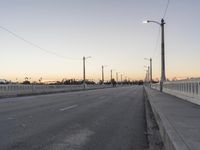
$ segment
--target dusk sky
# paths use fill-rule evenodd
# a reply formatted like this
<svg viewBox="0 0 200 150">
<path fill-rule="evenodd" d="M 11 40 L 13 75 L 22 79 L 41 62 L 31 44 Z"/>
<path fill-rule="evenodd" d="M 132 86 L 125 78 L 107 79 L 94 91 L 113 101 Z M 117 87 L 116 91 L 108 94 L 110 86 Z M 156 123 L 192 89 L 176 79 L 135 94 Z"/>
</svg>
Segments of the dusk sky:
<svg viewBox="0 0 200 150">
<path fill-rule="evenodd" d="M 115 77 L 116 70 L 131 79 L 144 79 L 145 73 L 144 65 L 148 65 L 148 61 L 144 60 L 145 56 L 147 58 L 153 57 L 153 78 L 160 78 L 160 35 L 160 26 L 153 24 L 143 24 L 142 20 L 153 20 L 160 21 L 164 14 L 167 2 L 167 0 L 55 0 L 0 0 L 0 26 L 5 28 L 48 51 L 55 53 L 62 57 L 50 54 L 19 39 L 8 32 L 0 28 L 0 49 L 1 53 L 0 68 L 0 79 L 17 80 L 23 80 L 26 76 L 31 78 L 32 81 L 37 80 L 41 77 L 45 80 L 60 80 L 64 78 L 82 78 L 82 56 L 92 56 L 92 58 L 87 60 L 86 67 L 87 78 L 97 80 L 101 79 L 101 65 L 109 65 L 105 69 L 105 76 L 106 80 L 110 79 L 110 69 L 114 69 L 113 76 Z M 169 5 L 165 19 L 166 23 L 165 30 L 166 77 L 170 79 L 174 77 L 182 78 L 191 77 L 200 77 L 200 28 L 200 21 L 199 17 L 200 11 L 200 1 L 196 0 L 170 0 Z"/>
</svg>

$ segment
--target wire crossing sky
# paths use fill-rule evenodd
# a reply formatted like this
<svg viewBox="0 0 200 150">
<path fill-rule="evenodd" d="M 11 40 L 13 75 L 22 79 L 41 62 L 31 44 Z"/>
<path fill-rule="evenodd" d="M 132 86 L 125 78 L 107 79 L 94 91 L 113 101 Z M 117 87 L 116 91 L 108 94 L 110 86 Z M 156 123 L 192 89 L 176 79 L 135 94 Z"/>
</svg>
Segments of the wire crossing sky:
<svg viewBox="0 0 200 150">
<path fill-rule="evenodd" d="M 6 31 L 14 36 L 19 39 L 29 44 L 30 45 L 35 47 L 43 51 L 52 55 L 54 55 L 63 59 L 79 60 L 81 59 L 79 58 L 80 59 L 76 58 L 66 57 L 51 51 L 45 49 L 40 46 L 39 46 L 36 44 L 27 40 L 19 35 L 11 31 L 4 27 L 0 26 L 0 28 Z"/>
<path fill-rule="evenodd" d="M 153 57 L 153 79 L 160 78 L 160 27 L 153 24 L 143 25 L 142 20 L 155 20 L 160 21 L 162 17 L 166 20 L 165 31 L 166 67 L 166 78 L 199 77 L 200 73 L 199 68 L 200 61 L 199 57 L 200 53 L 199 37 L 200 33 L 199 27 L 200 23 L 199 17 L 200 1 L 176 0 L 104 0 L 100 1 L 94 0 L 56 0 L 58 1 L 50 0 L 0 0 L 0 15 L 1 21 L 0 38 L 1 64 L 0 79 L 4 78 L 10 80 L 22 80 L 26 77 L 31 77 L 32 80 L 37 80 L 41 77 L 45 80 L 60 80 L 64 78 L 73 78 L 82 79 L 82 63 L 81 58 L 84 56 L 92 56 L 92 59 L 88 59 L 86 63 L 86 78 L 97 80 L 101 79 L 101 65 L 109 65 L 105 69 L 105 80 L 109 80 L 110 76 L 110 69 L 114 69 L 113 75 L 117 71 L 132 79 L 144 79 L 145 72 L 143 66 L 148 64 L 143 58 Z"/>
<path fill-rule="evenodd" d="M 167 3 L 164 13 L 163 17 L 164 19 L 167 13 L 168 8 L 170 3 L 170 0 L 167 0 Z"/>
</svg>

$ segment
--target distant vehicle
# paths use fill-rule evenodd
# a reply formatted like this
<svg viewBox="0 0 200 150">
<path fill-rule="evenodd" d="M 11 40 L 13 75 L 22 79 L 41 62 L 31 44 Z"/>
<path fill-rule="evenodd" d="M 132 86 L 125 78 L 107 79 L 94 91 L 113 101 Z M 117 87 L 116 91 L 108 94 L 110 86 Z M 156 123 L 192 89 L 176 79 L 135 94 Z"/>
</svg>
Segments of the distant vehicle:
<svg viewBox="0 0 200 150">
<path fill-rule="evenodd" d="M 21 83 L 23 84 L 30 84 L 30 81 L 26 80 Z"/>
<path fill-rule="evenodd" d="M 8 81 L 4 79 L 0 79 L 0 84 L 9 84 L 9 82 Z"/>
</svg>

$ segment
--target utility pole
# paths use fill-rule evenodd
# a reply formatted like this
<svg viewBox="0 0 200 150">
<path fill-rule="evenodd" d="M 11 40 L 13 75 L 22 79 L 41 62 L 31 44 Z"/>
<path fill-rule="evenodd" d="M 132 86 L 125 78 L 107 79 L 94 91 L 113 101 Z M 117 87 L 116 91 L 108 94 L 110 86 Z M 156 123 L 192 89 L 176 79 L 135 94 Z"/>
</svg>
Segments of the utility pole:
<svg viewBox="0 0 200 150">
<path fill-rule="evenodd" d="M 85 59 L 87 58 L 83 57 L 83 82 L 84 90 L 86 88 L 85 81 Z"/>
<path fill-rule="evenodd" d="M 84 55 L 83 60 L 83 86 L 85 90 L 86 86 L 86 78 L 85 67 L 85 63 L 86 59 L 91 58 L 91 56 L 85 57 Z"/>
<path fill-rule="evenodd" d="M 161 19 L 161 23 L 157 21 L 147 20 L 148 21 L 143 21 L 143 23 L 155 23 L 161 26 L 161 73 L 160 86 L 160 90 L 162 93 L 163 89 L 163 82 L 167 81 L 166 80 L 165 69 L 165 49 L 164 34 L 164 25 L 166 24 L 163 18 Z"/>
<path fill-rule="evenodd" d="M 150 69 L 148 69 L 149 71 L 149 79 L 148 79 L 151 87 L 152 81 L 152 58 L 148 59 L 150 58 L 144 58 L 144 59 L 149 61 L 150 63 L 150 64 L 148 68 Z"/>
<path fill-rule="evenodd" d="M 118 85 L 118 72 L 116 72 L 116 81 Z"/>
<path fill-rule="evenodd" d="M 112 68 L 111 70 L 111 83 L 112 81 Z"/>
<path fill-rule="evenodd" d="M 152 58 L 150 58 L 150 87 L 152 83 Z"/>
<path fill-rule="evenodd" d="M 102 84 L 104 84 L 104 66 L 102 64 Z"/>
<path fill-rule="evenodd" d="M 150 67 L 148 66 L 147 74 L 148 76 L 148 82 L 150 82 Z"/>
<path fill-rule="evenodd" d="M 147 83 L 148 79 L 148 73 L 146 69 L 145 83 Z"/>
<path fill-rule="evenodd" d="M 122 86 L 123 75 L 121 73 L 121 84 Z"/>
<path fill-rule="evenodd" d="M 161 21 L 161 25 L 160 23 L 161 27 L 161 74 L 160 89 L 161 93 L 163 90 L 163 82 L 167 81 L 166 80 L 165 71 L 165 50 L 164 35 L 164 27 L 165 23 L 163 18 Z"/>
</svg>

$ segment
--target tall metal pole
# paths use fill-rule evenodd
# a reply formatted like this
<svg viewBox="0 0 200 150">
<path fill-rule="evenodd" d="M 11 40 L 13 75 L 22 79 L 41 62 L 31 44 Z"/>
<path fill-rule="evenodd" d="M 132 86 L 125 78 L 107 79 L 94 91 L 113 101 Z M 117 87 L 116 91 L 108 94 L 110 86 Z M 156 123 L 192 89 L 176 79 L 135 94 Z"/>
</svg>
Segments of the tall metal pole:
<svg viewBox="0 0 200 150">
<path fill-rule="evenodd" d="M 102 84 L 104 84 L 104 66 L 102 64 Z"/>
<path fill-rule="evenodd" d="M 111 83 L 112 81 L 112 68 L 111 70 Z"/>
<path fill-rule="evenodd" d="M 163 90 L 163 82 L 167 81 L 166 80 L 165 71 L 165 52 L 164 37 L 164 27 L 165 23 L 163 18 L 161 21 L 161 25 L 160 23 L 161 27 L 161 74 L 160 89 L 161 93 Z"/>
<path fill-rule="evenodd" d="M 122 86 L 123 75 L 121 73 L 121 84 Z"/>
<path fill-rule="evenodd" d="M 118 85 L 118 72 L 116 72 L 116 81 Z"/>
<path fill-rule="evenodd" d="M 152 79 L 152 58 L 150 58 L 150 85 L 151 87 Z"/>
<path fill-rule="evenodd" d="M 150 67 L 148 66 L 147 74 L 148 78 L 148 84 L 150 81 Z"/>
<path fill-rule="evenodd" d="M 86 85 L 85 84 L 85 59 L 87 58 L 83 57 L 83 85 L 85 90 Z"/>
<path fill-rule="evenodd" d="M 162 93 L 163 89 L 163 82 L 167 81 L 166 80 L 165 69 L 165 51 L 164 36 L 164 27 L 165 23 L 164 19 L 161 19 L 161 23 L 156 21 L 149 20 L 142 22 L 145 23 L 150 23 L 150 22 L 158 24 L 161 26 L 161 73 L 160 86 L 160 90 Z"/>
<path fill-rule="evenodd" d="M 148 81 L 148 70 L 146 70 L 146 75 L 145 80 L 147 84 Z"/>
</svg>

